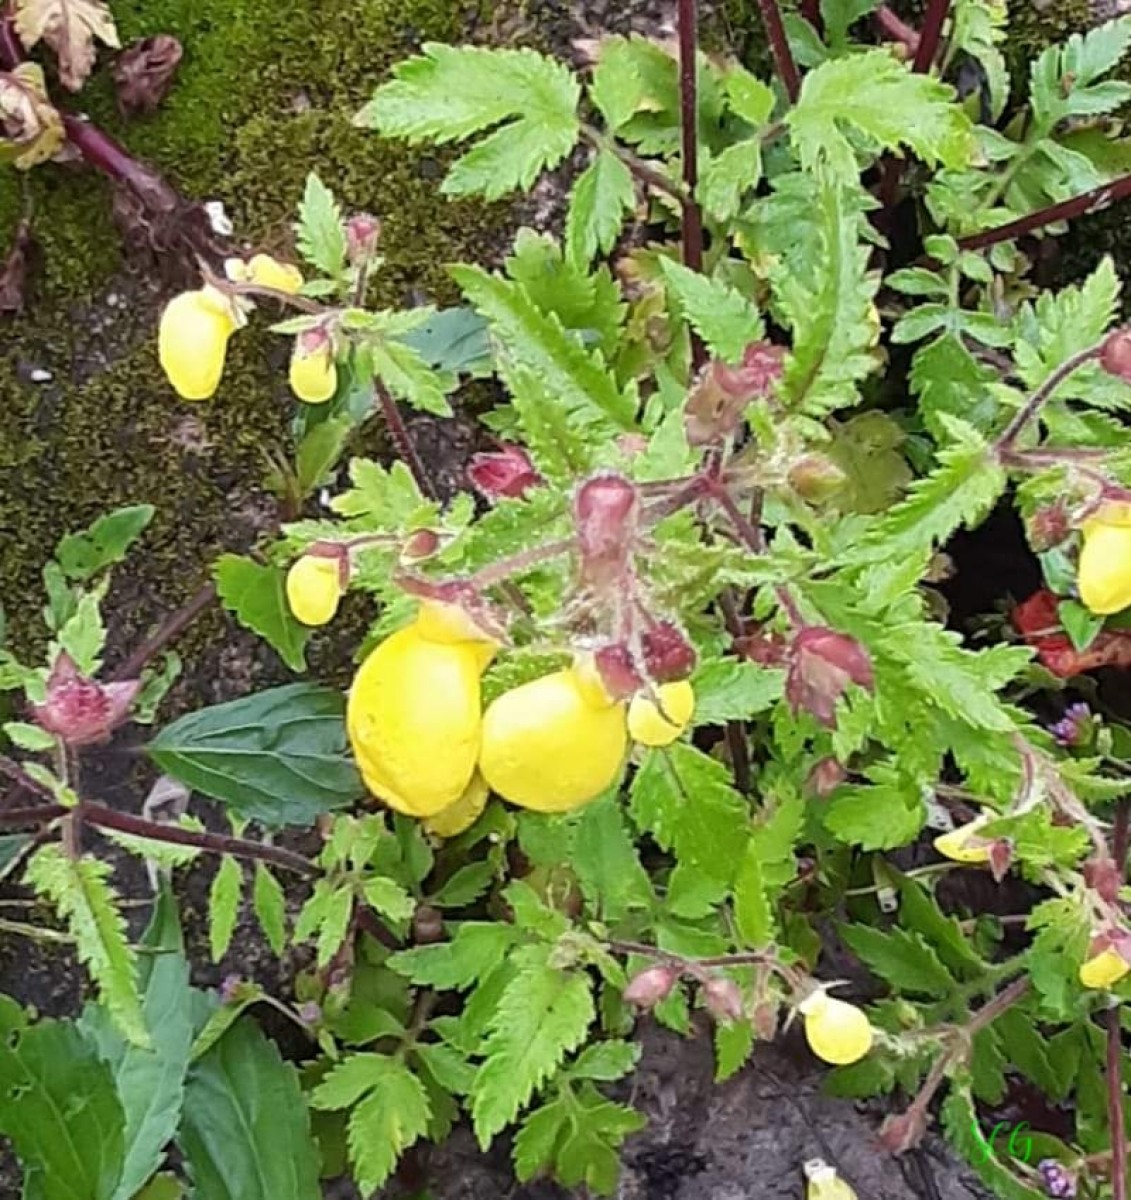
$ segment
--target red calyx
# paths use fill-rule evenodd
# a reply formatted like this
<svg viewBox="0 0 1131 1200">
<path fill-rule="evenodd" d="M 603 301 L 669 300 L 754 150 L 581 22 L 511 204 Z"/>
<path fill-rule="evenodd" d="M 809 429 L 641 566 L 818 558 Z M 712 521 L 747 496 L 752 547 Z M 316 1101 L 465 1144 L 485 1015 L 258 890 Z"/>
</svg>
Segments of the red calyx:
<svg viewBox="0 0 1131 1200">
<path fill-rule="evenodd" d="M 855 639 L 825 627 L 810 626 L 801 630 L 794 638 L 789 651 L 786 696 L 794 712 L 807 711 L 828 727 L 834 727 L 836 704 L 852 682 L 870 691 L 874 686 L 874 675 L 870 658 L 865 648 Z"/>
<path fill-rule="evenodd" d="M 63 652 L 57 657 L 47 684 L 44 703 L 32 707 L 34 719 L 45 730 L 73 748 L 107 741 L 112 731 L 127 720 L 130 708 L 140 689 L 140 680 L 102 684 L 83 675 L 67 653 Z"/>
<path fill-rule="evenodd" d="M 499 451 L 479 453 L 473 456 L 467 470 L 469 481 L 476 490 L 488 500 L 507 498 L 522 498 L 531 488 L 542 486 L 544 479 L 535 468 L 525 450 L 517 445 L 506 444 Z"/>
</svg>

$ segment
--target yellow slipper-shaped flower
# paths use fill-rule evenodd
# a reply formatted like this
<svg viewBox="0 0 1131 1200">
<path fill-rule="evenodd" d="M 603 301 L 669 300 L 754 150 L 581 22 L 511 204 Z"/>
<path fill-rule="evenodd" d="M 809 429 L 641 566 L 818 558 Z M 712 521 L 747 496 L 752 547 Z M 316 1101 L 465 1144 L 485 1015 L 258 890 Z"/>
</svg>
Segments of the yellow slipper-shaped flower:
<svg viewBox="0 0 1131 1200">
<path fill-rule="evenodd" d="M 980 830 L 990 822 L 990 817 L 982 815 L 971 821 L 935 838 L 933 845 L 938 852 L 953 861 L 970 865 L 984 864 L 990 862 L 991 846 L 989 840 L 980 839 Z"/>
<path fill-rule="evenodd" d="M 206 287 L 177 295 L 164 309 L 159 324 L 159 362 L 174 389 L 183 399 L 195 401 L 210 399 L 215 393 L 223 376 L 228 340 L 240 322 L 227 298 L 215 289 Z"/>
<path fill-rule="evenodd" d="M 647 694 L 639 693 L 632 698 L 628 711 L 628 731 L 634 741 L 645 746 L 660 747 L 669 745 L 682 735 L 690 723 L 694 712 L 695 702 L 694 689 L 689 681 L 683 680 L 659 685 L 656 689 L 659 705 Z"/>
<path fill-rule="evenodd" d="M 864 1057 L 873 1046 L 874 1032 L 865 1012 L 854 1005 L 830 996 L 822 989 L 818 989 L 797 1007 L 803 1018 L 806 1038 L 813 1053 L 824 1061 L 836 1065 L 848 1065 Z"/>
<path fill-rule="evenodd" d="M 1083 543 L 1079 557 L 1077 582 L 1082 603 L 1097 616 L 1114 614 L 1131 606 L 1131 504 L 1110 504 L 1101 509 L 1095 517 L 1085 522 L 1082 527 Z"/>
<path fill-rule="evenodd" d="M 1131 966 L 1113 947 L 1110 946 L 1087 959 L 1079 968 L 1079 979 L 1082 986 L 1090 989 L 1107 990 L 1120 981 L 1131 970 Z"/>
<path fill-rule="evenodd" d="M 290 363 L 289 382 L 292 390 L 299 399 L 308 404 L 319 404 L 330 400 L 337 390 L 338 372 L 331 346 L 327 340 L 312 350 L 305 349 L 301 337 L 296 340 Z"/>
<path fill-rule="evenodd" d="M 341 562 L 335 558 L 310 554 L 305 554 L 292 564 L 287 573 L 285 588 L 288 604 L 292 613 L 301 623 L 313 627 L 322 626 L 330 622 L 336 613 L 343 593 Z"/>
<path fill-rule="evenodd" d="M 477 770 L 463 794 L 454 804 L 427 820 L 424 825 L 428 832 L 444 838 L 452 838 L 462 833 L 472 826 L 485 809 L 491 790 Z"/>
<path fill-rule="evenodd" d="M 624 704 L 613 702 L 572 667 L 534 680 L 498 696 L 484 713 L 480 770 L 490 787 L 507 801 L 538 812 L 560 812 L 575 809 L 595 799 L 613 783 L 628 748 Z"/>
</svg>

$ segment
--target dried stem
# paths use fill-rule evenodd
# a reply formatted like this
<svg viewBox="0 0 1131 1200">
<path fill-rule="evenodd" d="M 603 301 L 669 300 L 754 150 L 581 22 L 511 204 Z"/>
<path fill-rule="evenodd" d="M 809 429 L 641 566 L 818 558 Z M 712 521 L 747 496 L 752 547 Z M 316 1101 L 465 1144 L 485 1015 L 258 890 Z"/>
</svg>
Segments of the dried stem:
<svg viewBox="0 0 1131 1200">
<path fill-rule="evenodd" d="M 1131 173 L 1077 196 L 1042 209 L 994 228 L 961 238 L 957 242 L 963 250 L 978 250 L 1034 232 L 1056 222 L 1070 220 L 1104 210 L 1118 200 L 1131 196 Z"/>
<path fill-rule="evenodd" d="M 950 9 L 950 0 L 929 0 L 913 62 L 913 71 L 921 73 L 929 71 L 933 65 L 941 37 L 943 28 Z"/>
<path fill-rule="evenodd" d="M 777 72 L 780 77 L 790 103 L 796 102 L 800 89 L 800 76 L 797 65 L 789 45 L 777 0 L 757 0 Z"/>
<path fill-rule="evenodd" d="M 1033 392 L 996 440 L 993 448 L 999 456 L 1009 454 L 1016 439 L 1064 380 L 1080 367 L 1097 358 L 1102 350 L 1102 343 L 1098 343 L 1072 356 L 1053 371 L 1043 383 Z"/>
</svg>

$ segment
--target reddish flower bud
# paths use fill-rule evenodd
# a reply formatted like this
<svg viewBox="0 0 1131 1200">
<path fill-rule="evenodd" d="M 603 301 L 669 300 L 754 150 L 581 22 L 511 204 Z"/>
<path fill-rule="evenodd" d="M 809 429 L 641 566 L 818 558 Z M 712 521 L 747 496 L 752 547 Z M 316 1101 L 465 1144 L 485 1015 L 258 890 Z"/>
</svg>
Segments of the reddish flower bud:
<svg viewBox="0 0 1131 1200">
<path fill-rule="evenodd" d="M 737 431 L 746 408 L 751 402 L 770 393 L 781 376 L 785 350 L 767 343 L 754 343 L 746 349 L 742 363 L 737 366 L 730 366 L 717 360 L 708 363 L 694 384 L 685 407 L 685 427 L 690 445 L 705 445 L 723 440 Z"/>
<path fill-rule="evenodd" d="M 415 531 L 407 537 L 401 547 L 399 558 L 402 564 L 409 564 L 431 557 L 439 550 L 441 543 L 440 535 L 429 529 L 421 529 Z"/>
<path fill-rule="evenodd" d="M 581 573 L 583 584 L 596 591 L 623 590 L 636 533 L 640 507 L 637 489 L 628 479 L 615 474 L 604 474 L 589 479 L 580 486 L 574 500 L 574 517 L 581 560 Z"/>
<path fill-rule="evenodd" d="M 810 626 L 803 629 L 795 637 L 790 648 L 786 692 L 787 698 L 794 712 L 808 711 L 827 727 L 835 727 L 835 705 L 852 682 L 870 691 L 875 685 L 870 657 L 864 647 L 855 639 L 825 627 Z"/>
<path fill-rule="evenodd" d="M 742 1019 L 745 1015 L 744 1006 L 741 991 L 734 981 L 724 976 L 714 976 L 704 983 L 702 991 L 705 1004 L 712 1017 L 722 1023 L 729 1023 Z"/>
<path fill-rule="evenodd" d="M 648 968 L 636 975 L 628 984 L 623 994 L 623 999 L 628 1003 L 643 1009 L 650 1009 L 665 999 L 671 992 L 679 976 L 679 970 L 672 966 L 657 965 Z"/>
<path fill-rule="evenodd" d="M 995 881 L 1000 883 L 1007 873 L 1013 860 L 1014 846 L 1012 841 L 1007 838 L 999 838 L 990 843 L 988 861 L 991 873 Z"/>
<path fill-rule="evenodd" d="M 1107 372 L 1120 378 L 1127 382 L 1131 382 L 1131 329 L 1125 327 L 1114 331 L 1105 339 L 1100 356 L 1100 363 Z"/>
<path fill-rule="evenodd" d="M 811 769 L 805 784 L 805 790 L 807 794 L 820 799 L 828 798 L 846 779 L 847 773 L 844 767 L 836 758 L 829 756 L 821 760 Z"/>
<path fill-rule="evenodd" d="M 695 668 L 697 656 L 686 635 L 670 620 L 661 620 L 644 632 L 642 641 L 646 672 L 657 683 L 670 682 L 687 678 Z"/>
<path fill-rule="evenodd" d="M 357 266 L 371 258 L 375 251 L 380 238 L 382 226 L 378 218 L 366 213 L 359 213 L 350 218 L 346 226 L 347 250 L 351 263 Z"/>
<path fill-rule="evenodd" d="M 1086 861 L 1083 867 L 1083 876 L 1087 886 L 1096 891 L 1103 900 L 1112 904 L 1117 903 L 1121 880 L 1121 873 L 1114 860 L 1106 856 L 1102 858 L 1093 858 Z"/>
<path fill-rule="evenodd" d="M 753 1010 L 752 1019 L 755 1034 L 758 1039 L 765 1041 L 772 1041 L 777 1034 L 778 1016 L 778 1004 L 769 997 L 756 1003 Z"/>
<path fill-rule="evenodd" d="M 1026 530 L 1029 543 L 1035 552 L 1042 553 L 1059 545 L 1067 539 L 1073 531 L 1065 508 L 1060 502 L 1039 507 L 1026 522 Z"/>
<path fill-rule="evenodd" d="M 927 1130 L 927 1119 L 924 1111 L 913 1104 L 905 1113 L 888 1116 L 883 1123 L 879 1133 L 879 1141 L 891 1154 L 901 1154 L 913 1149 L 920 1144 Z"/>
<path fill-rule="evenodd" d="M 1039 661 L 1052 673 L 1064 679 L 1104 666 L 1125 668 L 1131 666 L 1131 633 L 1123 630 L 1102 630 L 1085 651 L 1077 651 L 1061 628 L 1058 610 L 1059 597 L 1047 589 L 1041 589 L 1012 610 L 1011 619 L 1015 628 L 1036 651 Z"/>
<path fill-rule="evenodd" d="M 467 475 L 473 487 L 488 500 L 523 497 L 527 491 L 544 483 L 543 478 L 535 468 L 525 450 L 521 446 L 507 444 L 500 451 L 475 454 L 467 469 Z"/>
<path fill-rule="evenodd" d="M 59 738 L 69 746 L 77 747 L 106 741 L 113 730 L 124 722 L 141 686 L 140 680 L 101 684 L 81 674 L 68 654 L 63 651 L 56 660 L 47 683 L 44 703 L 32 707 L 33 718 L 43 729 Z"/>
<path fill-rule="evenodd" d="M 594 662 L 603 686 L 613 700 L 628 699 L 644 686 L 644 682 L 636 667 L 631 653 L 627 646 L 618 643 L 604 646 L 597 650 L 594 656 Z"/>
</svg>

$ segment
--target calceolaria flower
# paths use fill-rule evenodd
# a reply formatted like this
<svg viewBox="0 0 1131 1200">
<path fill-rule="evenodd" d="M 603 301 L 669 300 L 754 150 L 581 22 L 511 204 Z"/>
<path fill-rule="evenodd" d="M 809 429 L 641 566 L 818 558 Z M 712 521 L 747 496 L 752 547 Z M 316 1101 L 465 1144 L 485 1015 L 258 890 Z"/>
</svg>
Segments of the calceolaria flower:
<svg viewBox="0 0 1131 1200">
<path fill-rule="evenodd" d="M 934 847 L 939 853 L 953 861 L 969 865 L 990 863 L 992 840 L 981 837 L 980 832 L 990 821 L 990 817 L 983 814 L 968 822 L 935 838 Z"/>
<path fill-rule="evenodd" d="M 266 254 L 255 254 L 248 262 L 238 258 L 226 260 L 225 269 L 228 278 L 236 282 L 246 282 L 290 295 L 298 294 L 304 282 L 302 272 L 294 265 L 281 262 Z"/>
<path fill-rule="evenodd" d="M 228 341 L 232 333 L 242 322 L 242 316 L 230 300 L 214 287 L 206 286 L 177 295 L 163 310 L 159 327 L 159 358 L 161 366 L 174 389 L 182 399 L 196 401 L 208 399 L 215 394 L 223 374 Z"/>
<path fill-rule="evenodd" d="M 330 400 L 337 390 L 338 378 L 337 367 L 330 338 L 322 328 L 315 328 L 299 335 L 296 339 L 290 364 L 289 375 L 290 386 L 297 398 L 308 404 L 319 404 Z"/>
<path fill-rule="evenodd" d="M 1094 938 L 1090 947 L 1088 956 L 1079 969 L 1079 980 L 1083 987 L 1096 990 L 1108 990 L 1125 977 L 1131 969 L 1131 936 L 1121 931 L 1109 931 Z"/>
<path fill-rule="evenodd" d="M 484 712 L 480 769 L 491 788 L 509 802 L 539 812 L 561 812 L 576 809 L 595 799 L 615 781 L 627 748 L 625 705 L 611 699 L 597 680 L 572 667 L 531 681 L 498 696 Z"/>
<path fill-rule="evenodd" d="M 660 684 L 655 690 L 655 699 L 646 693 L 639 693 L 632 698 L 628 712 L 628 727 L 631 738 L 642 745 L 656 747 L 669 745 L 683 734 L 690 723 L 694 712 L 695 698 L 693 687 L 688 680 Z"/>
<path fill-rule="evenodd" d="M 301 623 L 313 627 L 322 626 L 330 622 L 335 615 L 348 581 L 349 569 L 348 554 L 342 549 L 320 553 L 317 544 L 294 562 L 288 570 L 285 587 L 288 604 L 292 613 Z"/>
<path fill-rule="evenodd" d="M 803 1018 L 806 1038 L 813 1053 L 826 1062 L 836 1065 L 848 1065 L 864 1057 L 873 1046 L 874 1032 L 865 1012 L 854 1005 L 830 996 L 824 988 L 819 988 L 797 1006 Z"/>
<path fill-rule="evenodd" d="M 1078 563 L 1077 583 L 1081 601 L 1090 611 L 1098 615 L 1111 615 L 1131 606 L 1131 504 L 1112 503 L 1105 505 L 1082 525 L 1083 542 Z"/>
<path fill-rule="evenodd" d="M 480 677 L 493 656 L 496 643 L 475 630 L 470 620 L 449 619 L 442 610 L 449 606 L 425 600 L 415 622 L 384 639 L 366 659 L 354 679 L 347 706 L 347 731 L 362 777 L 372 793 L 394 809 L 413 817 L 434 818 L 459 801 L 471 784 L 480 750 L 482 725 Z"/>
<path fill-rule="evenodd" d="M 806 1200 L 858 1200 L 855 1191 L 839 1175 L 834 1168 L 820 1158 L 810 1160 L 803 1164 L 802 1171 L 806 1178 Z"/>
<path fill-rule="evenodd" d="M 428 832 L 443 838 L 453 838 L 472 826 L 485 809 L 491 791 L 480 773 L 476 771 L 464 792 L 456 802 L 428 819 L 424 824 Z"/>
</svg>

